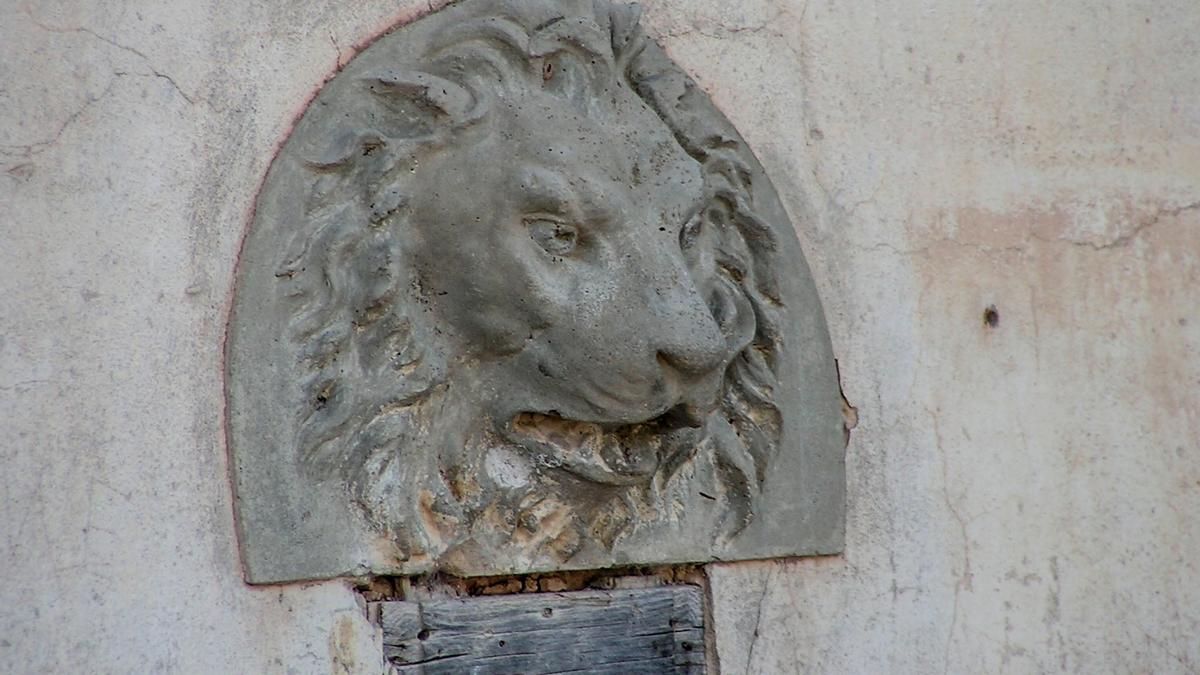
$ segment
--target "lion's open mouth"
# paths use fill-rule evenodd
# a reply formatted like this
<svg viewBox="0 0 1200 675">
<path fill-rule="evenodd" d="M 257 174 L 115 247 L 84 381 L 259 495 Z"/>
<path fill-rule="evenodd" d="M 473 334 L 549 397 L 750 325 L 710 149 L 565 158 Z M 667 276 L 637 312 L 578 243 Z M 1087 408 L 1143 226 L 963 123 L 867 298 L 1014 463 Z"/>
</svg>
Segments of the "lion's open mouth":
<svg viewBox="0 0 1200 675">
<path fill-rule="evenodd" d="M 556 411 L 521 413 L 511 420 L 507 428 L 513 439 L 535 453 L 546 466 L 562 469 L 596 482 L 623 485 L 646 481 L 666 461 L 680 450 L 693 445 L 708 414 L 684 405 L 679 405 L 651 419 L 630 424 L 576 421 L 562 417 Z"/>
</svg>

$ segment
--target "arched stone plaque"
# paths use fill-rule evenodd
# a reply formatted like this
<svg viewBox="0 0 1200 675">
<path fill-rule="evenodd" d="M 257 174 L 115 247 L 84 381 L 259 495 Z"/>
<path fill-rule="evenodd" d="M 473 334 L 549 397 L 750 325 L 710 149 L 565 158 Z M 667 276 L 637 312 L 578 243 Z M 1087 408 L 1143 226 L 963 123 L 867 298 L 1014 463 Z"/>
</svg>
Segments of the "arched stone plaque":
<svg viewBox="0 0 1200 675">
<path fill-rule="evenodd" d="M 694 83 L 639 31 L 636 8 L 597 0 L 464 0 L 378 39 L 326 85 L 307 109 L 269 171 L 240 260 L 227 356 L 230 437 L 241 540 L 248 580 L 259 583 L 365 574 L 494 574 L 830 553 L 841 550 L 844 490 L 842 421 L 834 363 L 820 303 L 791 225 L 772 186 L 743 140 Z"/>
</svg>

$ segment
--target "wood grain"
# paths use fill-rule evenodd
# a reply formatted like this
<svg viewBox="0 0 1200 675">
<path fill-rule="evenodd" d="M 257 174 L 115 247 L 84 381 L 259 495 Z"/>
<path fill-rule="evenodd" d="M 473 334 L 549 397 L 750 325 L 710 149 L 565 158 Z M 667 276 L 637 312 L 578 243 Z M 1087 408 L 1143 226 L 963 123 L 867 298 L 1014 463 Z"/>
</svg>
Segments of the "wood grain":
<svg viewBox="0 0 1200 675">
<path fill-rule="evenodd" d="M 706 672 L 702 597 L 699 587 L 681 585 L 655 588 L 559 593 L 539 593 L 446 599 L 419 602 L 382 602 L 380 609 L 385 656 L 400 674 L 475 673 L 521 673 L 526 675 L 560 673 L 673 673 L 700 674 Z"/>
</svg>

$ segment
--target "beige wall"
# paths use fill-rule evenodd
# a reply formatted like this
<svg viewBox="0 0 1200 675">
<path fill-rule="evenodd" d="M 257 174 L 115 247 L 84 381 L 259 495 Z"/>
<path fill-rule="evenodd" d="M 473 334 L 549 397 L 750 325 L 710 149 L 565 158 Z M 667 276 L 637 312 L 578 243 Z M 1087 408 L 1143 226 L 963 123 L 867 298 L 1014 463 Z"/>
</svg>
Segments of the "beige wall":
<svg viewBox="0 0 1200 675">
<path fill-rule="evenodd" d="M 1200 672 L 1200 124 L 1200 6 L 1191 0 L 884 3 L 670 0 L 647 3 L 647 26 L 697 78 L 757 151 L 791 211 L 823 297 L 848 398 L 860 415 L 848 452 L 847 553 L 840 558 L 724 565 L 712 571 L 722 672 Z M 82 666 L 101 672 L 378 672 L 378 647 L 353 593 L 339 582 L 252 590 L 240 582 L 221 427 L 220 345 L 234 259 L 257 186 L 295 114 L 353 45 L 425 6 L 425 2 L 0 2 L 0 474 L 0 672 L 47 672 Z M 982 313 L 994 304 L 999 324 L 986 327 Z"/>
</svg>

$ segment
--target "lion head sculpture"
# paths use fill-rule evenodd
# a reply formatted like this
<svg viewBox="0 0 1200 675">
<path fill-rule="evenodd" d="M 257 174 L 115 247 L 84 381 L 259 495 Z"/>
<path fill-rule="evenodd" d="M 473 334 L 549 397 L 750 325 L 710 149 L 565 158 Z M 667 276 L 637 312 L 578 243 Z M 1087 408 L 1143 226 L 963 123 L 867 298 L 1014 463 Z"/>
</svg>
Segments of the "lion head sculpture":
<svg viewBox="0 0 1200 675">
<path fill-rule="evenodd" d="M 777 236 L 757 210 L 744 144 L 724 126 L 693 117 L 682 103 L 694 88 L 641 34 L 634 8 L 587 0 L 470 0 L 451 7 L 453 17 L 406 35 L 403 47 L 354 63 L 321 91 L 284 150 L 294 164 L 279 230 L 288 243 L 276 251 L 274 302 L 283 308 L 287 325 L 277 340 L 294 358 L 291 423 L 296 461 L 316 483 L 339 485 L 366 520 L 408 560 L 464 570 L 479 558 L 504 561 L 499 568 L 538 568 L 605 551 L 640 530 L 669 527 L 684 517 L 696 492 L 716 506 L 702 536 L 717 542 L 733 540 L 754 519 L 761 486 L 779 444 L 782 417 L 775 399 L 783 306 L 776 273 Z"/>
</svg>

